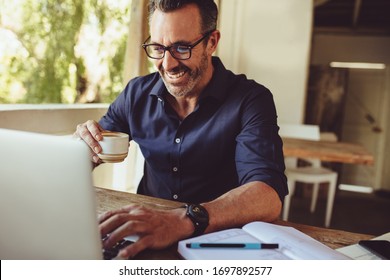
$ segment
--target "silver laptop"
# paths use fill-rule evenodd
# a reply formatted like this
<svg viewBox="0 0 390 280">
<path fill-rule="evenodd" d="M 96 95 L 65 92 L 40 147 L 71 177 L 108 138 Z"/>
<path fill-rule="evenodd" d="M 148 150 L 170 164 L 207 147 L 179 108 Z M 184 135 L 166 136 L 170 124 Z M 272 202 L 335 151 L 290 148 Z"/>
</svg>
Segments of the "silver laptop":
<svg viewBox="0 0 390 280">
<path fill-rule="evenodd" d="M 95 206 L 95 193 L 92 186 L 91 165 L 89 151 L 84 142 L 65 137 L 0 129 L 0 255 L 0 259 L 102 259 L 101 239 L 98 229 L 97 214 Z"/>
</svg>

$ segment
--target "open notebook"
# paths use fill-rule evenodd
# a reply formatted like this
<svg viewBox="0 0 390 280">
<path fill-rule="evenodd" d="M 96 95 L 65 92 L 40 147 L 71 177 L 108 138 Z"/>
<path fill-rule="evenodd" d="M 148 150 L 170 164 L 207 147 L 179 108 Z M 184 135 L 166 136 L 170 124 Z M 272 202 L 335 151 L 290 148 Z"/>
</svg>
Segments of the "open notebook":
<svg viewBox="0 0 390 280">
<path fill-rule="evenodd" d="M 0 240 L 0 259 L 102 259 L 101 239 L 98 229 L 94 190 L 92 186 L 91 167 L 89 150 L 84 142 L 64 137 L 0 129 L 0 225 L 1 229 Z"/>
<path fill-rule="evenodd" d="M 307 235 L 291 227 L 281 226 L 263 222 L 253 222 L 246 225 L 241 229 L 237 228 L 224 230 L 181 241 L 178 246 L 178 252 L 186 259 L 242 260 L 289 259 L 314 260 L 349 259 L 348 257 L 326 246 Z M 241 244 L 246 243 L 257 243 L 278 244 L 278 249 L 246 249 L 236 248 L 232 249 L 228 248 L 197 249 L 189 248 L 187 244 L 192 244 L 196 242 L 196 244 L 203 243 L 211 244 L 220 243 L 237 243 Z"/>
</svg>

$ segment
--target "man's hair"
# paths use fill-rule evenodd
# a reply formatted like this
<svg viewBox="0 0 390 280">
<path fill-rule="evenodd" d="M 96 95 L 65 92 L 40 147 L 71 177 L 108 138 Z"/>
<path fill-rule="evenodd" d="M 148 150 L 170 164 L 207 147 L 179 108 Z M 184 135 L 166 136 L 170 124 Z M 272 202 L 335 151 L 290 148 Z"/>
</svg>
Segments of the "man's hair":
<svg viewBox="0 0 390 280">
<path fill-rule="evenodd" d="M 155 10 L 158 10 L 162 12 L 168 12 L 176 10 L 181 8 L 189 4 L 195 4 L 199 9 L 202 21 L 201 24 L 202 32 L 205 33 L 209 31 L 215 30 L 217 26 L 218 10 L 217 6 L 213 0 L 150 0 L 148 9 L 149 11 L 149 23 Z"/>
</svg>

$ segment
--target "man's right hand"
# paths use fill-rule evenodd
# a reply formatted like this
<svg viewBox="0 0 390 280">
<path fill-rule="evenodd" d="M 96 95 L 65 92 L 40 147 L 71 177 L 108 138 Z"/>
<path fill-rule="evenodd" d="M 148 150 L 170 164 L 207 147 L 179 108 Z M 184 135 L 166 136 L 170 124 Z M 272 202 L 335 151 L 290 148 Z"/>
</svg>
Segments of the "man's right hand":
<svg viewBox="0 0 390 280">
<path fill-rule="evenodd" d="M 76 138 L 81 139 L 91 148 L 92 154 L 92 161 L 96 164 L 102 163 L 101 162 L 101 161 L 98 156 L 98 155 L 101 151 L 101 147 L 98 142 L 99 141 L 103 139 L 101 132 L 105 131 L 96 121 L 92 120 L 88 120 L 88 121 L 82 124 L 77 125 L 76 131 L 74 132 L 73 137 Z"/>
</svg>

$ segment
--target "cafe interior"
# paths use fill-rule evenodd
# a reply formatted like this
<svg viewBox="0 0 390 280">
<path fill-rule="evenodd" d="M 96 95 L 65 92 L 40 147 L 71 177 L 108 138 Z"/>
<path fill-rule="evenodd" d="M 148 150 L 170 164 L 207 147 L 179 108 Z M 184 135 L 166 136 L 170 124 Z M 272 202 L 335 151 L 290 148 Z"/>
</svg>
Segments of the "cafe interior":
<svg viewBox="0 0 390 280">
<path fill-rule="evenodd" d="M 292 158 L 295 165 L 285 175 L 295 174 L 294 180 L 289 181 L 290 192 L 288 210 L 285 206 L 282 218 L 292 222 L 374 235 L 379 235 L 390 232 L 390 159 L 389 132 L 390 117 L 390 1 L 378 0 L 217 0 L 220 12 L 219 26 L 222 36 L 217 53 L 227 68 L 235 72 L 244 74 L 269 88 L 273 94 L 278 113 L 278 122 L 281 128 L 281 136 L 292 141 L 285 143 L 285 155 Z M 108 104 L 86 104 L 82 105 L 15 105 L 11 107 L 0 106 L 0 127 L 60 135 L 72 134 L 77 124 L 89 119 L 98 119 L 106 112 Z M 129 156 L 123 163 L 103 164 L 93 171 L 94 185 L 101 187 L 134 193 L 142 174 L 143 158 L 136 144 L 131 142 Z M 144 23 L 146 12 L 142 1 L 137 1 L 138 9 L 134 9 L 130 25 L 126 59 L 132 67 L 125 70 L 127 79 L 143 74 L 147 71 L 145 55 L 140 47 L 148 31 Z M 310 136 L 305 138 L 303 130 L 295 135 L 287 133 L 289 125 L 311 128 Z M 321 180 L 315 172 L 307 176 L 299 175 L 300 171 L 309 169 L 314 164 L 322 173 Z M 315 155 L 305 155 L 305 141 L 318 142 L 313 148 Z M 329 160 L 326 150 L 337 158 L 345 156 L 343 160 Z M 316 155 L 321 150 L 326 154 Z M 292 183 L 294 190 L 291 194 Z"/>
</svg>

